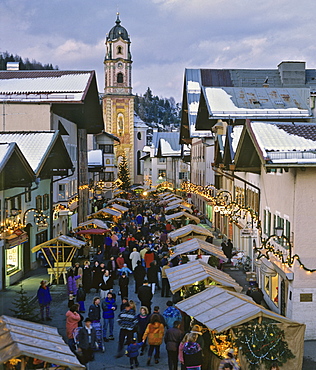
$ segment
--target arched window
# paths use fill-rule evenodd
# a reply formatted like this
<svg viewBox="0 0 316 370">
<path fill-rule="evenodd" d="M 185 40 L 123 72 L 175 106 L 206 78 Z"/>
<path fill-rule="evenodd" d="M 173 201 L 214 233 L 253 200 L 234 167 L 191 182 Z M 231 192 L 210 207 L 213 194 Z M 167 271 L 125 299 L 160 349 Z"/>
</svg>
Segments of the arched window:
<svg viewBox="0 0 316 370">
<path fill-rule="evenodd" d="M 106 159 L 106 164 L 110 164 L 110 159 Z"/>
<path fill-rule="evenodd" d="M 121 72 L 117 74 L 117 83 L 123 83 L 123 75 Z"/>
<path fill-rule="evenodd" d="M 124 117 L 122 113 L 119 113 L 117 117 L 117 129 L 120 136 L 123 135 L 124 131 Z"/>
<path fill-rule="evenodd" d="M 140 140 L 141 140 L 142 137 L 141 132 L 138 132 L 137 135 L 137 139 Z"/>
<path fill-rule="evenodd" d="M 141 156 L 141 152 L 139 149 L 137 152 L 137 175 L 141 175 L 142 174 L 141 171 L 141 162 L 140 158 Z"/>
<path fill-rule="evenodd" d="M 117 54 L 122 54 L 122 46 L 118 46 L 117 49 Z"/>
</svg>

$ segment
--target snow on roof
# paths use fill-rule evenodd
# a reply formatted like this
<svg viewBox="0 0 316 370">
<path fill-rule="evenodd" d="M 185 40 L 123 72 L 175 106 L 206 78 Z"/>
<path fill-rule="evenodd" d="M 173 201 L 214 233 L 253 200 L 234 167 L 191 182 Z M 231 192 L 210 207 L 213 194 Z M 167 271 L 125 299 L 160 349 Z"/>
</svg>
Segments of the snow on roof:
<svg viewBox="0 0 316 370">
<path fill-rule="evenodd" d="M 51 74 L 50 76 L 40 77 L 34 76 L 33 78 L 28 75 L 27 78 L 23 78 L 23 73 L 22 77 L 16 78 L 1 79 L 0 90 L 0 100 L 21 101 L 21 100 L 32 101 L 46 101 L 50 100 L 57 101 L 73 101 L 71 100 L 79 101 L 83 99 L 83 96 L 91 78 L 91 72 L 86 72 L 80 73 L 72 72 L 74 73 L 55 75 L 57 74 Z"/>
<path fill-rule="evenodd" d="M 0 143 L 16 143 L 25 157 L 31 167 L 35 173 L 40 165 L 46 153 L 49 148 L 56 133 L 54 132 L 14 132 L 10 133 L 0 133 Z"/>
<path fill-rule="evenodd" d="M 210 116 L 217 118 L 222 118 L 223 116 L 240 117 L 263 117 L 267 116 L 284 117 L 309 117 L 311 114 L 308 106 L 299 93 L 299 89 L 302 93 L 309 93 L 309 90 L 305 88 L 300 89 L 288 88 L 265 88 L 207 87 L 204 89 Z"/>
<path fill-rule="evenodd" d="M 98 149 L 99 150 L 92 150 L 88 151 L 88 166 L 102 166 L 103 164 L 103 159 L 102 150 Z"/>
<path fill-rule="evenodd" d="M 0 168 L 2 168 L 3 161 L 4 161 L 7 155 L 10 148 L 10 144 L 6 143 L 4 144 L 0 144 Z"/>
<path fill-rule="evenodd" d="M 262 152 L 264 157 L 271 159 L 273 163 L 296 163 L 299 161 L 306 163 L 316 162 L 316 154 L 312 152 L 316 150 L 316 141 L 304 138 L 304 137 L 291 134 L 280 128 L 275 124 L 260 122 L 250 122 L 251 128 L 256 138 L 258 144 Z"/>
<path fill-rule="evenodd" d="M 243 129 L 243 126 L 239 125 L 241 126 L 234 126 L 231 134 L 232 140 L 232 148 L 235 154 L 237 146 Z"/>
</svg>

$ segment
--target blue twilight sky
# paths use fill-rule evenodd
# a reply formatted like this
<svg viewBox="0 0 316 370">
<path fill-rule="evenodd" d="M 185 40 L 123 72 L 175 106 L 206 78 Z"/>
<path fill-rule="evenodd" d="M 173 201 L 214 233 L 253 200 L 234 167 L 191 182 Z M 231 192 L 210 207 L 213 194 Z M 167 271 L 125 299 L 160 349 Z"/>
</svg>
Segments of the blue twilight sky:
<svg viewBox="0 0 316 370">
<path fill-rule="evenodd" d="M 106 35 L 115 23 L 118 8 L 122 24 L 130 34 L 133 63 L 133 93 L 143 94 L 149 85 L 155 95 L 166 97 L 172 96 L 179 102 L 182 98 L 184 68 L 276 68 L 278 63 L 284 60 L 302 60 L 307 62 L 307 68 L 316 68 L 316 0 L 310 0 L 113 0 L 0 0 L 0 51 L 5 51 L 45 63 L 57 64 L 61 70 L 95 70 L 97 74 L 99 91 L 103 93 L 104 85 L 103 61 L 105 52 L 104 44 Z"/>
</svg>

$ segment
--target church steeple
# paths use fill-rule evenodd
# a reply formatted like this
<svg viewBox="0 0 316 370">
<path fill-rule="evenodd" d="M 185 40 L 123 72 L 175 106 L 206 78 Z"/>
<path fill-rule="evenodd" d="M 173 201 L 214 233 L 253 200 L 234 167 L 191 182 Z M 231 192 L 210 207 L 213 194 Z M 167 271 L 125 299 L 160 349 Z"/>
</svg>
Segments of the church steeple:
<svg viewBox="0 0 316 370">
<path fill-rule="evenodd" d="M 110 31 L 106 38 L 106 53 L 104 62 L 105 66 L 105 94 L 126 94 L 128 95 L 132 93 L 131 78 L 131 73 L 132 69 L 131 66 L 132 62 L 131 57 L 130 46 L 131 42 L 127 31 L 121 24 L 119 14 L 118 12 L 115 26 Z"/>
</svg>

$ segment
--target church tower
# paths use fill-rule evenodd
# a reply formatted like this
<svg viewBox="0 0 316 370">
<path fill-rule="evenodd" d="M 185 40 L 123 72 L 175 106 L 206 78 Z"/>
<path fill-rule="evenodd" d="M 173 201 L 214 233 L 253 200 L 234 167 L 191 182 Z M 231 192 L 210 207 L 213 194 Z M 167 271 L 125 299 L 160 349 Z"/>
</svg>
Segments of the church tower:
<svg viewBox="0 0 316 370">
<path fill-rule="evenodd" d="M 132 185 L 134 182 L 134 98 L 132 94 L 132 81 L 131 83 L 132 62 L 130 48 L 131 42 L 127 30 L 122 26 L 118 13 L 117 15 L 116 24 L 110 31 L 106 38 L 106 53 L 104 61 L 105 79 L 105 85 L 103 99 L 103 111 L 105 126 L 105 131 L 117 136 L 120 140 L 120 144 L 115 147 L 115 154 L 117 165 L 120 161 L 122 154 L 125 153 L 128 163 Z"/>
</svg>

